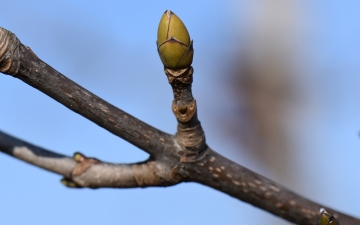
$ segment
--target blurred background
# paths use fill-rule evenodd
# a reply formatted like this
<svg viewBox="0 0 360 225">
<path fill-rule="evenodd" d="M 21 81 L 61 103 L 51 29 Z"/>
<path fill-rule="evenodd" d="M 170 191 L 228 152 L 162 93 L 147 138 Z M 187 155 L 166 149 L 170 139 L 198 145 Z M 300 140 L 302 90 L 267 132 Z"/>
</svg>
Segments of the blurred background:
<svg viewBox="0 0 360 225">
<path fill-rule="evenodd" d="M 193 92 L 198 104 L 199 118 L 205 130 L 208 144 L 215 150 L 236 162 L 278 182 L 308 198 L 359 218 L 360 160 L 360 100 L 360 63 L 360 2 L 355 0 L 333 1 L 292 1 L 282 0 L 266 1 L 179 1 L 175 3 L 168 1 L 23 1 L 13 0 L 1 2 L 0 26 L 12 31 L 44 61 L 82 86 L 118 107 L 159 129 L 174 134 L 176 130 L 176 120 L 171 111 L 172 93 L 156 50 L 156 33 L 159 20 L 166 9 L 174 11 L 186 25 L 194 42 L 194 75 Z M 0 187 L 0 224 L 158 224 L 264 224 L 289 224 L 288 222 L 210 188 L 192 182 L 167 188 L 75 190 L 64 187 L 60 182 L 60 177 L 0 153 L 1 182 Z M 9 76 L 0 76 L 0 130 L 35 144 L 69 156 L 78 151 L 104 161 L 123 163 L 140 161 L 147 158 L 147 154 L 90 122 L 24 83 Z"/>
</svg>

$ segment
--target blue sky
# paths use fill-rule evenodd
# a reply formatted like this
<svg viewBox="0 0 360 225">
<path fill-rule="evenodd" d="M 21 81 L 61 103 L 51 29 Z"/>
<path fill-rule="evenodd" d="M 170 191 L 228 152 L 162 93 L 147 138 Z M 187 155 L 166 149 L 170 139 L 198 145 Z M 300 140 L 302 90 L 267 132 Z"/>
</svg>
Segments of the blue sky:
<svg viewBox="0 0 360 225">
<path fill-rule="evenodd" d="M 216 121 L 222 108 L 231 107 L 231 99 L 223 72 L 223 65 L 228 65 L 231 58 L 241 46 L 247 27 L 246 15 L 257 6 L 244 1 L 179 1 L 175 3 L 170 1 L 57 1 L 19 1 L 15 0 L 1 3 L 0 26 L 13 32 L 43 60 L 59 71 L 89 90 L 136 117 L 166 132 L 175 133 L 176 121 L 170 109 L 172 94 L 156 51 L 155 45 L 157 26 L 163 12 L 170 8 L 184 21 L 194 42 L 195 53 L 193 65 L 195 69 L 193 91 L 199 107 L 199 117 L 205 130 L 209 145 L 218 152 L 262 174 L 267 172 L 233 153 L 239 147 L 218 129 Z M 360 182 L 357 178 L 360 170 L 359 116 L 360 108 L 359 93 L 360 27 L 359 2 L 347 0 L 342 2 L 332 1 L 297 1 L 299 12 L 307 22 L 299 38 L 302 50 L 299 54 L 299 88 L 303 88 L 308 108 L 297 108 L 289 120 L 289 126 L 294 128 L 293 137 L 297 144 L 294 150 L 298 160 L 294 166 L 298 178 L 304 184 L 300 187 L 290 187 L 300 194 L 360 218 L 358 207 Z M 212 189 L 197 184 L 187 183 L 168 188 L 75 190 L 63 187 L 59 181 L 61 177 L 0 154 L 0 168 L 2 175 L 0 190 L 0 224 L 190 224 L 260 224 L 265 221 L 280 224 L 280 220 L 269 214 Z M 20 81 L 8 76 L 0 76 L 0 130 L 6 132 L 35 144 L 71 156 L 76 150 L 108 162 L 136 162 L 147 158 L 146 154 L 78 115 L 36 90 Z"/>
</svg>

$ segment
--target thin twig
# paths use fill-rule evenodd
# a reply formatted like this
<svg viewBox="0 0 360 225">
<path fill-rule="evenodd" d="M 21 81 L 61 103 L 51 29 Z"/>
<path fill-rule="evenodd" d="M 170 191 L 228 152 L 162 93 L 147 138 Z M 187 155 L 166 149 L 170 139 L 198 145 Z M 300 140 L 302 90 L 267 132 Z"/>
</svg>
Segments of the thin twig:
<svg viewBox="0 0 360 225">
<path fill-rule="evenodd" d="M 77 173 L 83 164 L 78 162 L 71 157 L 59 154 L 34 145 L 6 134 L 0 131 L 0 151 L 18 159 L 52 172 L 64 176 L 67 180 L 75 183 L 77 187 L 82 187 L 97 188 L 101 187 L 124 188 L 144 187 L 155 186 L 168 186 L 176 184 L 178 182 L 166 180 L 167 168 L 160 163 L 149 160 L 140 163 L 128 164 L 116 164 L 101 162 L 94 163 L 84 170 L 79 173 Z"/>
</svg>

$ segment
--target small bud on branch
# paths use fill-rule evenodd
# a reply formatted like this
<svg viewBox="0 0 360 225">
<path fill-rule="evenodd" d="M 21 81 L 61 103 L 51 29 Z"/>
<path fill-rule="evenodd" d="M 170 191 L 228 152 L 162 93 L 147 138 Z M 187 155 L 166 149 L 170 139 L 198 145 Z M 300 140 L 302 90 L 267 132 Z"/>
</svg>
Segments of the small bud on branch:
<svg viewBox="0 0 360 225">
<path fill-rule="evenodd" d="M 172 11 L 166 10 L 161 19 L 158 27 L 157 40 L 157 46 L 159 55 L 162 62 L 165 68 L 174 70 L 178 70 L 187 68 L 191 66 L 194 52 L 193 47 L 193 41 L 190 40 L 189 34 L 184 24 L 179 17 L 175 15 Z"/>
</svg>

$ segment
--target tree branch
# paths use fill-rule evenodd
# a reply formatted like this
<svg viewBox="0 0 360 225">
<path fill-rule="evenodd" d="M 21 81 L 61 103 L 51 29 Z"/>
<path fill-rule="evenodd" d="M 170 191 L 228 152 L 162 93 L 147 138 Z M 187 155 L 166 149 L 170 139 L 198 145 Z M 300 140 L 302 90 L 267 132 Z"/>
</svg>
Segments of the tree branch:
<svg viewBox="0 0 360 225">
<path fill-rule="evenodd" d="M 16 138 L 10 136 L 0 131 L 0 151 L 21 160 L 44 169 L 58 174 L 64 176 L 63 183 L 70 187 L 82 187 L 97 188 L 101 187 L 126 188 L 156 186 L 169 186 L 178 183 L 174 180 L 168 180 L 167 173 L 168 175 L 167 167 L 157 162 L 150 160 L 144 162 L 131 164 L 114 164 L 102 162 L 101 161 L 83 156 L 81 160 L 77 159 L 78 157 L 71 158 L 42 148 Z M 74 157 L 80 154 L 75 153 Z"/>
<path fill-rule="evenodd" d="M 0 151 L 13 157 L 44 169 L 64 176 L 70 178 L 72 171 L 76 164 L 76 163 L 73 159 L 61 154 L 55 153 L 36 146 L 6 134 L 0 131 Z"/>
<path fill-rule="evenodd" d="M 112 133 L 131 143 L 141 149 L 156 157 L 161 155 L 169 145 L 173 145 L 172 136 L 161 131 L 141 121 L 129 114 L 121 110 L 90 92 L 66 77 L 48 65 L 36 56 L 29 47 L 22 44 L 14 34 L 0 27 L 0 72 L 10 75 L 21 80 L 52 98 L 65 106 L 71 110 L 81 115 Z"/>
<path fill-rule="evenodd" d="M 334 215 L 343 224 L 351 225 L 360 224 L 360 220 L 342 213 L 323 205 L 316 203 L 301 196 L 293 192 L 287 188 L 279 184 L 236 163 L 209 149 L 205 157 L 194 165 L 189 165 L 186 169 L 191 177 L 191 180 L 205 185 L 228 194 L 236 198 L 253 205 L 296 224 L 307 224 L 316 225 L 319 218 L 319 209 L 323 207 L 330 210 Z"/>
<path fill-rule="evenodd" d="M 298 195 L 277 183 L 233 162 L 210 149 L 205 142 L 205 136 L 196 114 L 196 103 L 191 94 L 191 84 L 193 71 L 191 67 L 181 71 L 165 70 L 174 91 L 173 111 L 179 122 L 177 134 L 173 136 L 156 129 L 115 107 L 73 82 L 39 59 L 30 49 L 21 43 L 14 34 L 0 27 L 0 72 L 10 75 L 21 80 L 46 94 L 70 109 L 150 154 L 149 160 L 139 164 L 120 165 L 105 163 L 80 155 L 75 154 L 73 158 L 54 153 L 19 140 L 0 132 L 0 151 L 50 171 L 63 175 L 66 179 L 62 182 L 70 186 L 95 188 L 102 187 L 130 187 L 167 186 L 176 184 L 183 181 L 188 182 L 193 181 L 209 186 L 297 224 L 316 224 L 319 217 L 319 210 L 322 206 Z M 359 219 L 331 210 L 342 224 L 352 225 L 360 224 Z"/>
</svg>

